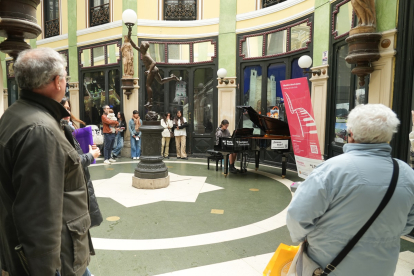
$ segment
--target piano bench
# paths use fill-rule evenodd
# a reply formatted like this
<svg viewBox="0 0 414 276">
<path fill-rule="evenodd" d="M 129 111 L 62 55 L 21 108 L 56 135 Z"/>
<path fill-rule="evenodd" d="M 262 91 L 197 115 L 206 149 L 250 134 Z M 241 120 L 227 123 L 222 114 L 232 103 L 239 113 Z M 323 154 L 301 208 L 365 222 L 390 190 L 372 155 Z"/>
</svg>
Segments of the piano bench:
<svg viewBox="0 0 414 276">
<path fill-rule="evenodd" d="M 222 164 L 221 160 L 225 159 L 224 158 L 223 155 L 219 152 L 212 150 L 207 150 L 207 152 L 209 155 L 208 154 L 207 159 L 208 171 L 209 169 L 210 160 L 215 160 L 216 162 L 216 171 L 218 171 L 218 163 L 220 160 L 220 166 L 222 169 Z"/>
</svg>

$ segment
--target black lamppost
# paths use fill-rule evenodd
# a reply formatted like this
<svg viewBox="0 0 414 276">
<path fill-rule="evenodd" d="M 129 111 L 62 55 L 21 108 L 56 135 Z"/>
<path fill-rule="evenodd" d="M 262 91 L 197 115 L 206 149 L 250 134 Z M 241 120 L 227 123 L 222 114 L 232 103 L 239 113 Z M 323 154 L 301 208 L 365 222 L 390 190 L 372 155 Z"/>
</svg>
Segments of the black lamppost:
<svg viewBox="0 0 414 276">
<path fill-rule="evenodd" d="M 140 157 L 140 161 L 134 171 L 133 184 L 134 187 L 142 189 L 149 189 L 164 188 L 169 185 L 169 180 L 168 169 L 163 161 L 163 156 L 161 156 L 161 140 L 162 138 L 161 133 L 163 129 L 158 120 L 153 120 L 154 116 L 151 116 L 152 120 L 149 120 L 149 116 L 146 116 L 147 119 L 143 121 L 143 125 L 139 128 L 142 133 L 141 138 L 141 148 L 142 152 Z M 137 16 L 134 10 L 127 9 L 123 13 L 122 17 L 125 24 L 128 28 L 130 33 L 137 20 Z M 132 40 L 129 42 L 134 45 Z"/>
</svg>

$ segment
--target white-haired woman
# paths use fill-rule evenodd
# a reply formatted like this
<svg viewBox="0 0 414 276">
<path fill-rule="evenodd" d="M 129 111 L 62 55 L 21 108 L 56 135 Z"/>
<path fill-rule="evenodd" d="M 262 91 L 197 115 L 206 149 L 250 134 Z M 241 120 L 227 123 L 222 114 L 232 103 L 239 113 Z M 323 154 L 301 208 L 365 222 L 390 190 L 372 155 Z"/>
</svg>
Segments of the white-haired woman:
<svg viewBox="0 0 414 276">
<path fill-rule="evenodd" d="M 348 137 L 348 143 L 343 148 L 344 154 L 332 158 L 319 165 L 299 187 L 288 209 L 287 224 L 293 242 L 308 241 L 308 255 L 323 268 L 331 262 L 372 215 L 379 205 L 389 187 L 393 169 L 393 162 L 391 156 L 391 148 L 388 144 L 400 123 L 395 114 L 390 108 L 380 104 L 359 105 L 350 112 L 347 123 Z M 346 275 L 394 275 L 400 249 L 400 236 L 410 233 L 414 226 L 414 171 L 404 162 L 398 160 L 399 172 L 397 186 L 391 200 L 372 225 L 332 274 L 339 276 Z"/>
</svg>

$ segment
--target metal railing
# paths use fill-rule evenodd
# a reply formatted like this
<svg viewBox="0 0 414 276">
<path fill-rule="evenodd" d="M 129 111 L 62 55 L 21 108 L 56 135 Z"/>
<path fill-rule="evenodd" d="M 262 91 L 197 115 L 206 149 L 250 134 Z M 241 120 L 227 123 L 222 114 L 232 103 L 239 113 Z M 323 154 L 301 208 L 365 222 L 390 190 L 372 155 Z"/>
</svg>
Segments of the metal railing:
<svg viewBox="0 0 414 276">
<path fill-rule="evenodd" d="M 45 38 L 53 37 L 54 36 L 58 36 L 60 33 L 60 29 L 59 18 L 51 20 L 45 22 Z"/>
<path fill-rule="evenodd" d="M 109 3 L 97 6 L 95 6 L 90 8 L 90 27 L 91 27 L 107 23 L 111 22 L 110 21 L 110 12 Z"/>
<path fill-rule="evenodd" d="M 262 8 L 270 7 L 270 6 L 283 2 L 287 1 L 285 0 L 263 0 L 262 3 Z"/>
<path fill-rule="evenodd" d="M 196 20 L 197 18 L 197 8 L 196 1 L 194 0 L 180 0 L 176 1 L 164 1 L 164 20 Z"/>
</svg>

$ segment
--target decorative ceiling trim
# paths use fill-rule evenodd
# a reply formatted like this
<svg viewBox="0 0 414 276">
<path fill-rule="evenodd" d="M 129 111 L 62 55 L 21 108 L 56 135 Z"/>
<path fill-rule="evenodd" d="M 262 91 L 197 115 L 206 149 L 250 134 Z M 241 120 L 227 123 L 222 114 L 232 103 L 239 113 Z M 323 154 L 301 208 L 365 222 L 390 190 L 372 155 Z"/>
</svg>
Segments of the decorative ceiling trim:
<svg viewBox="0 0 414 276">
<path fill-rule="evenodd" d="M 314 7 L 311 8 L 300 13 L 298 13 L 292 16 L 276 21 L 271 22 L 266 24 L 255 26 L 247 28 L 240 29 L 236 29 L 236 33 L 242 33 L 254 31 L 264 29 L 282 24 L 292 21 L 301 17 L 305 16 L 314 12 Z"/>
<path fill-rule="evenodd" d="M 79 36 L 93 33 L 110 29 L 120 27 L 122 27 L 122 20 L 117 20 L 119 21 L 116 21 L 100 25 L 83 29 L 76 32 L 77 36 Z"/>
<path fill-rule="evenodd" d="M 183 21 L 173 21 L 167 20 L 169 21 L 161 20 L 154 20 L 138 19 L 138 26 L 157 27 L 195 27 L 206 26 L 215 25 L 219 24 L 219 18 L 214 18 L 210 19 L 197 20 Z"/>
<path fill-rule="evenodd" d="M 54 36 L 49 38 L 38 40 L 36 41 L 36 45 L 41 45 L 45 44 L 59 41 L 63 40 L 68 39 L 68 34 L 62 34 L 64 35 Z"/>
<path fill-rule="evenodd" d="M 237 15 L 236 17 L 236 21 L 241 21 L 255 18 L 263 16 L 277 12 L 291 7 L 306 1 L 307 0 L 287 0 L 287 1 L 265 8 L 250 12 Z"/>
<path fill-rule="evenodd" d="M 192 38 L 209 37 L 218 36 L 219 34 L 218 32 L 215 32 L 211 33 L 196 34 L 182 35 L 169 35 L 155 34 L 139 33 L 136 35 L 140 38 L 151 38 L 170 39 L 183 39 Z"/>
<path fill-rule="evenodd" d="M 98 39 L 91 40 L 77 43 L 77 46 L 81 46 L 86 45 L 93 44 L 101 42 L 105 42 L 117 39 L 122 38 L 122 34 L 120 34 L 116 35 L 107 37 L 103 37 Z"/>
</svg>

